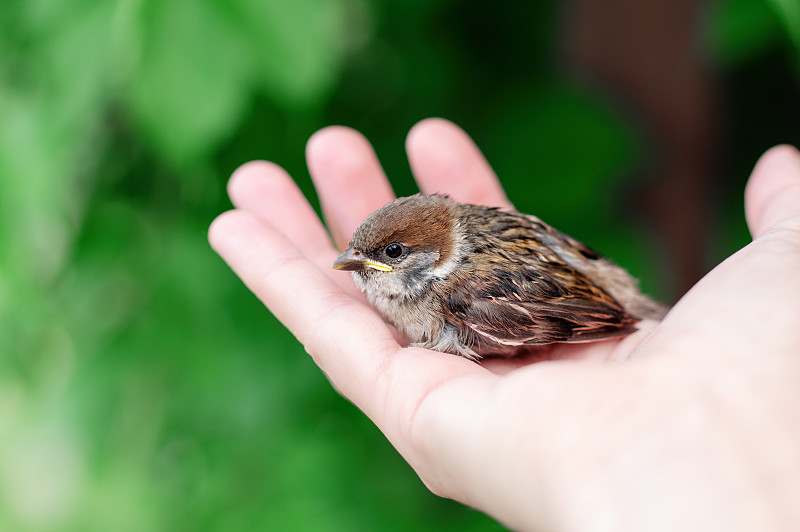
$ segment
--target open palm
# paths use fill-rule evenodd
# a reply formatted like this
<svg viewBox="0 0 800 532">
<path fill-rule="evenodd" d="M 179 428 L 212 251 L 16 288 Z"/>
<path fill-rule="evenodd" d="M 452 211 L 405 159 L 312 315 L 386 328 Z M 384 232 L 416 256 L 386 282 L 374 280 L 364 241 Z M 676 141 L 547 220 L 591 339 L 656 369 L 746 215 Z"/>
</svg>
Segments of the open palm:
<svg viewBox="0 0 800 532">
<path fill-rule="evenodd" d="M 770 486 L 770 505 L 800 492 L 800 354 L 800 156 L 790 147 L 774 148 L 757 167 L 746 194 L 748 222 L 756 240 L 716 268 L 680 301 L 662 323 L 646 322 L 631 336 L 588 344 L 556 345 L 524 359 L 488 360 L 478 364 L 453 355 L 402 346 L 402 340 L 364 300 L 347 274 L 330 270 L 329 266 L 365 216 L 395 197 L 368 142 L 353 130 L 334 126 L 318 132 L 307 145 L 308 163 L 333 240 L 291 178 L 273 163 L 255 162 L 242 166 L 230 180 L 229 192 L 236 209 L 219 216 L 210 229 L 210 242 L 250 288 L 295 335 L 340 392 L 364 410 L 434 492 L 484 510 L 514 528 L 564 530 L 739 529 L 764 516 L 762 500 L 754 508 L 754 487 Z M 432 119 L 419 123 L 409 134 L 406 151 L 422 192 L 445 192 L 458 201 L 510 207 L 494 173 L 468 136 L 448 121 Z"/>
</svg>

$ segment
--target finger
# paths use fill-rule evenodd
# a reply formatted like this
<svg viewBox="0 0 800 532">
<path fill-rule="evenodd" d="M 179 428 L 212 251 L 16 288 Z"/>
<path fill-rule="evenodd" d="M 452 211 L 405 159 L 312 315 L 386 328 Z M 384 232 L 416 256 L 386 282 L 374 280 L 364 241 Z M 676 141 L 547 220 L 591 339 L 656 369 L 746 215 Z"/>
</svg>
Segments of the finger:
<svg viewBox="0 0 800 532">
<path fill-rule="evenodd" d="M 349 342 L 355 352 L 364 349 L 381 352 L 397 346 L 381 319 L 367 307 L 357 302 L 339 290 L 323 272 L 313 264 L 277 230 L 245 211 L 230 211 L 221 215 L 213 222 L 209 231 L 209 242 L 249 288 L 298 339 L 310 352 L 324 351 L 315 348 L 320 341 L 333 351 L 342 343 L 348 343 L 350 330 L 361 329 L 369 331 L 361 340 Z M 343 353 L 339 356 L 324 357 L 316 361 L 340 388 L 341 371 L 336 368 L 349 358 Z M 352 366 L 353 381 L 367 380 L 377 369 L 374 358 Z M 345 387 L 341 390 L 349 397 L 353 390 Z"/>
<path fill-rule="evenodd" d="M 307 256 L 325 255 L 324 262 L 328 263 L 333 260 L 335 252 L 325 229 L 315 212 L 287 172 L 276 164 L 264 161 L 252 161 L 237 168 L 228 183 L 228 192 L 234 206 L 239 209 L 251 212 L 279 230 Z"/>
<path fill-rule="evenodd" d="M 412 128 L 407 138 L 406 146 L 412 170 L 423 192 L 430 193 L 440 192 L 448 194 L 458 201 L 507 208 L 512 207 L 495 174 L 478 148 L 465 132 L 449 121 L 437 117 L 421 121 Z"/>
<path fill-rule="evenodd" d="M 745 191 L 745 206 L 747 222 L 753 237 L 757 238 L 773 228 L 782 227 L 800 230 L 800 154 L 793 146 L 781 145 L 768 150 L 759 160 L 754 169 Z"/>
<path fill-rule="evenodd" d="M 690 358 L 695 361 L 705 358 L 715 363 L 729 363 L 739 357 L 746 358 L 785 353 L 786 347 L 798 339 L 800 315 L 796 294 L 800 293 L 800 257 L 797 234 L 800 229 L 800 154 L 791 146 L 777 146 L 767 151 L 756 164 L 745 191 L 745 208 L 747 221 L 754 241 L 718 265 L 702 279 L 676 304 L 650 339 L 647 347 L 650 352 Z M 739 330 L 741 324 L 748 324 L 743 333 Z M 758 345 L 760 349 L 752 349 L 752 345 Z"/>
<path fill-rule="evenodd" d="M 370 213 L 393 199 L 394 194 L 374 151 L 368 141 L 359 133 L 349 128 L 338 126 L 332 126 L 319 131 L 310 138 L 306 150 L 307 163 L 321 202 L 322 210 L 335 242 L 339 248 L 345 247 L 353 232 Z"/>
<path fill-rule="evenodd" d="M 209 239 L 213 247 L 248 286 L 286 327 L 290 329 L 338 389 L 371 417 L 401 448 L 409 445 L 400 435 L 406 432 L 418 404 L 431 388 L 454 375 L 484 371 L 479 366 L 460 357 L 418 349 L 400 349 L 387 325 L 371 308 L 346 295 L 279 232 L 252 214 L 244 211 L 230 211 L 219 216 L 209 229 Z"/>
<path fill-rule="evenodd" d="M 262 161 L 253 161 L 243 165 L 235 171 L 228 183 L 229 195 L 235 207 L 254 214 L 278 230 L 300 250 L 304 255 L 332 278 L 338 286 L 354 297 L 362 299 L 360 291 L 354 284 L 350 275 L 330 270 L 330 266 L 338 253 L 331 242 L 328 234 L 315 212 L 287 172 L 274 163 Z"/>
</svg>

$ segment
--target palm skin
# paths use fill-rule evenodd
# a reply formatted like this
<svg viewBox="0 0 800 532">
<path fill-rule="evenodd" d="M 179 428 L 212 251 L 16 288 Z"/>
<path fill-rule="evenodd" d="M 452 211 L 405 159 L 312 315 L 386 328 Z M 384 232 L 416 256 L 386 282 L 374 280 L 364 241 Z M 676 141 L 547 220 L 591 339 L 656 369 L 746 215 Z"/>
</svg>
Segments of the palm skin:
<svg viewBox="0 0 800 532">
<path fill-rule="evenodd" d="M 395 196 L 368 142 L 353 130 L 334 126 L 314 134 L 307 147 L 308 164 L 334 241 L 286 172 L 270 162 L 251 162 L 238 169 L 228 185 L 235 210 L 223 214 L 212 224 L 209 241 L 263 303 L 291 330 L 336 387 L 372 419 L 433 492 L 475 506 L 517 530 L 770 530 L 800 528 L 800 345 L 800 156 L 792 147 L 775 147 L 758 163 L 746 191 L 746 215 L 755 240 L 714 269 L 675 306 L 662 323 L 646 322 L 631 336 L 594 343 L 551 346 L 532 359 L 488 360 L 478 365 L 463 358 L 417 348 L 402 347 L 395 332 L 365 302 L 347 274 L 328 269 L 361 220 Z M 452 123 L 431 118 L 413 127 L 406 144 L 413 172 L 423 193 L 446 192 L 459 201 L 506 207 L 510 205 L 489 165 L 469 138 Z"/>
</svg>

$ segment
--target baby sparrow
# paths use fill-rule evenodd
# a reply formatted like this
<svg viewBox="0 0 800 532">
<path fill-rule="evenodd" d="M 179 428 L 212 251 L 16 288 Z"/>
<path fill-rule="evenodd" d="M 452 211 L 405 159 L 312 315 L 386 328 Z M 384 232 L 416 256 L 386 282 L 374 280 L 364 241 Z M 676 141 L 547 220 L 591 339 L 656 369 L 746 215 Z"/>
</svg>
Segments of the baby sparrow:
<svg viewBox="0 0 800 532">
<path fill-rule="evenodd" d="M 416 195 L 394 200 L 371 214 L 356 230 L 348 248 L 333 262 L 332 269 L 348 270 L 371 304 L 414 345 L 475 359 L 486 355 L 512 357 L 524 347 L 559 342 L 585 342 L 629 334 L 641 318 L 661 319 L 666 308 L 639 293 L 636 280 L 618 266 L 576 240 L 560 232 L 535 217 L 516 212 L 456 202 L 444 195 Z"/>
</svg>

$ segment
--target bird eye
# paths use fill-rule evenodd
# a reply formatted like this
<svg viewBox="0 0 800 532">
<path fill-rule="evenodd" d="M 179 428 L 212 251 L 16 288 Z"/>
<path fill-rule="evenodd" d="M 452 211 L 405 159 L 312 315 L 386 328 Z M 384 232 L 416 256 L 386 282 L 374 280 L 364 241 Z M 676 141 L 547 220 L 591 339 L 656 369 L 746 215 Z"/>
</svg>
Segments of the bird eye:
<svg viewBox="0 0 800 532">
<path fill-rule="evenodd" d="M 384 251 L 385 255 L 390 258 L 397 258 L 401 256 L 403 252 L 403 246 L 398 243 L 392 243 L 387 245 Z"/>
</svg>

